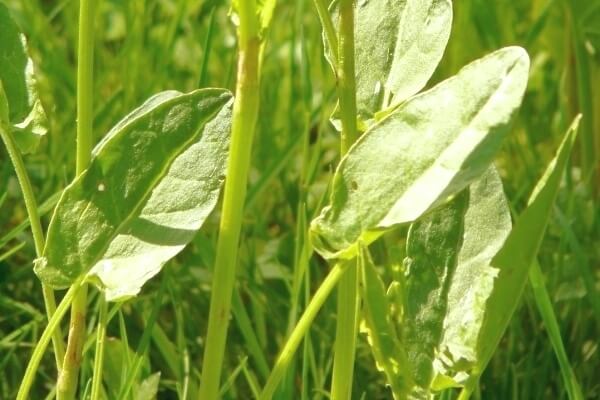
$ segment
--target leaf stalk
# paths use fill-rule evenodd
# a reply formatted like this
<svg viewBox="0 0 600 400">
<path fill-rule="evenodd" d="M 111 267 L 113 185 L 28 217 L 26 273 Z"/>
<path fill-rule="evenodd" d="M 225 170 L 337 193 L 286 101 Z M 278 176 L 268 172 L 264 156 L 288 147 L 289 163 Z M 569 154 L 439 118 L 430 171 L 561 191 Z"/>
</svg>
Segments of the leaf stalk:
<svg viewBox="0 0 600 400">
<path fill-rule="evenodd" d="M 44 237 L 37 205 L 30 180 L 20 153 L 15 140 L 9 128 L 0 122 L 0 135 L 4 143 L 14 168 L 23 196 L 25 205 L 30 223 L 37 258 L 41 257 L 44 246 Z M 62 368 L 62 362 L 65 352 L 63 337 L 60 327 L 57 328 L 53 335 L 52 339 L 56 364 L 59 372 Z M 42 285 L 43 296 L 48 321 L 51 319 L 56 310 L 56 302 L 53 290 L 45 285 Z"/>
<path fill-rule="evenodd" d="M 331 270 L 325 279 L 319 287 L 294 328 L 281 351 L 258 400 L 270 400 L 273 396 L 278 385 L 285 373 L 300 343 L 310 328 L 316 316 L 327 299 L 346 271 L 346 264 L 338 263 Z"/>
</svg>

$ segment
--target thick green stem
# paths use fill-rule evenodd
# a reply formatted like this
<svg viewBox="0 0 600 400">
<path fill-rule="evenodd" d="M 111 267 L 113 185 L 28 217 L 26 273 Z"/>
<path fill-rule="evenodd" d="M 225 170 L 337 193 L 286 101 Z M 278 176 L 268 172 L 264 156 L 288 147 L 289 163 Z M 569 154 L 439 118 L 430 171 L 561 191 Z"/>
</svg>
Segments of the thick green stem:
<svg viewBox="0 0 600 400">
<path fill-rule="evenodd" d="M 338 95 L 339 99 L 341 119 L 342 124 L 341 151 L 343 156 L 358 137 L 357 124 L 356 88 L 355 77 L 354 24 L 354 0 L 340 0 L 339 33 L 339 49 L 338 53 L 339 61 L 337 72 Z"/>
<path fill-rule="evenodd" d="M 356 344 L 358 309 L 358 274 L 355 261 L 350 261 L 348 267 L 348 272 L 341 278 L 338 290 L 337 320 L 331 396 L 332 400 L 346 400 L 351 399 Z M 354 51 L 354 0 L 340 0 L 338 68 L 338 90 L 342 127 L 341 154 L 345 154 L 358 137 Z"/>
<path fill-rule="evenodd" d="M 336 334 L 334 352 L 334 358 L 331 395 L 331 400 L 347 400 L 351 398 L 354 365 L 357 334 L 358 304 L 358 276 L 356 264 L 356 259 L 346 261 L 348 271 L 341 277 L 338 287 Z"/>
<path fill-rule="evenodd" d="M 16 400 L 25 400 L 29 399 L 29 392 L 33 383 L 34 378 L 39 366 L 41 360 L 44 354 L 48 344 L 51 339 L 53 334 L 57 330 L 62 319 L 66 313 L 74 298 L 80 289 L 81 278 L 69 289 L 56 309 L 56 310 L 35 347 L 31 358 L 28 364 L 17 395 Z"/>
<path fill-rule="evenodd" d="M 232 133 L 222 210 L 213 281 L 207 334 L 201 379 L 200 396 L 201 400 L 213 400 L 218 398 L 221 371 L 225 348 L 232 296 L 235 280 L 238 248 L 247 186 L 248 172 L 250 165 L 252 143 L 258 115 L 259 99 L 259 58 L 260 46 L 256 4 L 255 0 L 239 1 L 237 9 L 240 20 L 238 33 L 239 39 L 238 67 L 236 93 L 233 111 Z"/>
<path fill-rule="evenodd" d="M 15 170 L 22 192 L 32 232 L 36 254 L 38 258 L 42 256 L 44 245 L 44 237 L 37 206 L 31 183 L 22 158 L 15 141 L 9 128 L 0 123 L 0 135 L 4 143 Z M 65 352 L 63 337 L 59 326 L 54 332 L 52 338 L 56 364 L 59 372 L 62 367 L 62 362 Z M 53 290 L 42 284 L 43 296 L 48 320 L 50 320 L 56 309 L 56 304 Z"/>
<path fill-rule="evenodd" d="M 77 131 L 76 174 L 80 175 L 90 164 L 93 138 L 92 132 L 93 126 L 93 71 L 95 4 L 96 0 L 80 0 L 78 52 L 77 91 Z M 78 378 L 82 355 L 83 344 L 85 340 L 85 325 L 87 302 L 87 285 L 84 284 L 73 301 L 71 309 L 71 319 L 66 353 L 57 387 L 57 400 L 70 400 L 75 398 Z"/>
<path fill-rule="evenodd" d="M 76 161 L 76 172 L 78 176 L 88 167 L 91 157 L 93 137 L 92 133 L 93 129 L 93 64 L 94 42 L 94 13 L 96 0 L 80 0 L 78 52 L 77 89 L 77 138 Z"/>
<path fill-rule="evenodd" d="M 85 340 L 85 321 L 87 302 L 87 284 L 83 284 L 73 300 L 71 307 L 70 326 L 67 347 L 62 369 L 57 386 L 57 400 L 70 400 L 75 399 L 77 388 L 78 377 L 82 356 L 82 351 Z"/>
<path fill-rule="evenodd" d="M 319 311 L 346 271 L 345 265 L 340 263 L 334 266 L 316 292 L 289 337 L 281 351 L 259 398 L 259 400 L 270 400 L 289 365 L 300 343 L 309 329 Z"/>
</svg>

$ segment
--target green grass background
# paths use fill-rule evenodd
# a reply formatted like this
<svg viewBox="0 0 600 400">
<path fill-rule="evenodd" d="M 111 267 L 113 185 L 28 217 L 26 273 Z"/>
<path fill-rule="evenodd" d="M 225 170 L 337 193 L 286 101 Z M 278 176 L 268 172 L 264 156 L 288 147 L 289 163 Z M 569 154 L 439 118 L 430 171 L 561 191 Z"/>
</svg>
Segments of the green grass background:
<svg viewBox="0 0 600 400">
<path fill-rule="evenodd" d="M 513 211 L 521 211 L 532 188 L 551 158 L 570 121 L 581 110 L 586 110 L 580 140 L 565 179 L 539 257 L 569 357 L 587 399 L 600 399 L 600 288 L 599 184 L 597 173 L 600 136 L 600 0 L 455 0 L 453 32 L 445 56 L 430 85 L 457 72 L 462 65 L 499 47 L 516 44 L 527 48 L 533 63 L 525 101 L 498 161 Z M 320 26 L 312 1 L 290 0 L 278 2 L 264 57 L 259 123 L 255 143 L 238 272 L 239 301 L 230 329 L 223 382 L 225 399 L 247 399 L 264 383 L 265 363 L 271 365 L 289 330 L 294 271 L 299 267 L 297 228 L 318 211 L 338 155 L 338 136 L 327 121 L 335 105 L 335 82 L 323 55 Z M 234 87 L 236 67 L 236 38 L 228 3 L 211 0 L 102 0 L 97 11 L 95 68 L 94 135 L 98 141 L 120 118 L 155 92 L 170 89 L 188 91 L 200 86 Z M 146 286 L 139 297 L 111 310 L 115 315 L 107 329 L 111 338 L 106 359 L 106 375 L 117 392 L 137 350 L 143 364 L 134 391 L 140 397 L 152 381 L 146 378 L 160 371 L 158 399 L 194 398 L 207 323 L 209 294 L 219 211 L 215 212 L 190 246 Z M 26 35 L 37 69 L 42 99 L 50 119 L 50 130 L 37 153 L 25 159 L 47 225 L 55 196 L 75 175 L 75 82 L 78 2 L 73 0 L 5 0 Z M 14 398 L 32 348 L 45 325 L 40 283 L 31 270 L 34 251 L 20 190 L 4 148 L 0 152 L 0 399 Z M 529 288 L 474 396 L 486 399 L 566 399 L 558 364 Z M 335 325 L 334 295 L 321 312 L 279 398 L 326 399 L 329 386 Z M 378 373 L 364 338 L 360 336 L 352 398 L 390 399 L 382 373 Z M 38 375 L 32 399 L 51 397 L 56 378 L 52 354 L 48 351 Z M 313 256 L 299 297 L 300 308 L 328 271 L 326 263 Z M 88 387 L 93 363 L 93 345 L 84 354 L 82 392 Z M 98 294 L 95 290 L 90 297 L 89 346 L 93 343 Z M 585 151 L 594 155 L 592 166 L 584 164 Z M 152 313 L 158 313 L 157 322 L 151 327 Z M 140 339 L 151 328 L 149 342 Z M 400 240 L 393 234 L 387 241 Z"/>
</svg>

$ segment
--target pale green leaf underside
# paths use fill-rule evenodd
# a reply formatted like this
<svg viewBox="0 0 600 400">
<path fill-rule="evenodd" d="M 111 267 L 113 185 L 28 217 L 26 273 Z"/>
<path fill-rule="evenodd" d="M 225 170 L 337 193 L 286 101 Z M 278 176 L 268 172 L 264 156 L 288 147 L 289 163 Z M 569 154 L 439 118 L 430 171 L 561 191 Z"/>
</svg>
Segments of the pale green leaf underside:
<svg viewBox="0 0 600 400">
<path fill-rule="evenodd" d="M 47 131 L 47 124 L 46 117 L 37 92 L 33 64 L 27 53 L 25 38 L 17 25 L 11 17 L 7 8 L 4 4 L 0 2 L 0 79 L 8 102 L 9 118 L 6 122 L 15 133 L 15 139 L 21 151 L 25 153 L 33 151 L 36 147 L 40 139 Z"/>
<path fill-rule="evenodd" d="M 513 115 L 520 105 L 528 79 L 529 60 L 526 52 L 520 47 L 509 47 L 497 51 L 464 67 L 458 74 L 424 93 L 410 99 L 383 120 L 372 127 L 354 144 L 335 172 L 330 203 L 314 221 L 311 226 L 315 248 L 327 258 L 337 257 L 348 258 L 357 255 L 356 244 L 360 239 L 369 244 L 392 226 L 414 221 L 426 212 L 446 202 L 449 197 L 465 188 L 482 174 L 490 165 L 506 134 Z"/>
<path fill-rule="evenodd" d="M 160 271 L 164 263 L 181 251 L 192 238 L 216 204 L 225 173 L 230 131 L 231 109 L 231 94 L 223 89 L 203 89 L 186 94 L 167 92 L 155 96 L 116 125 L 96 148 L 89 168 L 65 189 L 53 215 L 43 256 L 36 264 L 35 271 L 43 282 L 57 288 L 67 286 L 84 273 L 106 293 L 107 300 L 119 300 L 137 294 L 144 283 Z"/>
<path fill-rule="evenodd" d="M 364 118 L 372 117 L 375 113 L 392 105 L 398 104 L 420 91 L 431 77 L 441 59 L 447 44 L 452 24 L 452 3 L 448 0 L 365 0 L 358 2 L 355 14 L 355 39 L 356 91 L 359 114 Z"/>
<path fill-rule="evenodd" d="M 406 311 L 402 325 L 404 341 L 407 345 L 410 361 L 415 367 L 415 397 L 426 397 L 430 391 L 463 384 L 470 375 L 478 360 L 477 347 L 480 331 L 485 313 L 485 303 L 491 293 L 498 271 L 490 266 L 491 260 L 502 246 L 511 229 L 510 213 L 499 176 L 494 167 L 490 167 L 481 179 L 471 185 L 451 202 L 426 215 L 411 227 L 407 244 L 407 276 Z"/>
<path fill-rule="evenodd" d="M 479 375 L 491 358 L 510 320 L 520 301 L 520 297 L 526 284 L 529 269 L 534 261 L 545 232 L 559 188 L 577 133 L 580 117 L 578 117 L 567 132 L 554 159 L 550 163 L 541 179 L 536 186 L 529 200 L 528 206 L 520 216 L 502 248 L 492 261 L 492 265 L 499 270 L 499 275 L 495 281 L 493 291 L 486 304 L 486 314 L 481 331 L 478 351 L 480 355 L 479 366 Z"/>
</svg>

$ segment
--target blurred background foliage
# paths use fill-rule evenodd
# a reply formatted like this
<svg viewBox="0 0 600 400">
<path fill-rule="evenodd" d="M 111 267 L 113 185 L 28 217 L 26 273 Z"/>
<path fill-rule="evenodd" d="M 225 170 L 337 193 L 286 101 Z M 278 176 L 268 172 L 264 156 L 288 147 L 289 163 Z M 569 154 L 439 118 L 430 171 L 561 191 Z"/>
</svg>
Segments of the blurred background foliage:
<svg viewBox="0 0 600 400">
<path fill-rule="evenodd" d="M 599 164 L 600 144 L 600 0 L 456 0 L 453 32 L 444 59 L 430 85 L 456 73 L 464 64 L 502 46 L 519 44 L 528 50 L 533 61 L 528 91 L 512 133 L 497 161 L 515 214 L 521 211 L 545 165 L 551 159 L 563 132 L 577 113 L 584 112 L 579 142 L 539 256 L 568 354 L 587 398 L 600 399 L 600 305 Z M 338 136 L 327 121 L 335 105 L 335 81 L 324 58 L 319 22 L 312 2 L 299 0 L 278 1 L 263 64 L 261 105 L 239 268 L 240 276 L 224 374 L 226 399 L 251 398 L 253 389 L 264 382 L 265 364 L 271 365 L 289 329 L 292 278 L 299 259 L 297 228 L 318 211 L 338 156 Z M 234 88 L 236 67 L 236 38 L 228 3 L 214 0 L 101 0 L 97 11 L 95 71 L 95 139 L 100 139 L 118 120 L 152 94 L 167 89 L 185 91 L 208 86 Z M 136 300 L 111 309 L 116 316 L 108 327 L 114 350 L 109 350 L 110 380 L 124 379 L 120 372 L 130 358 L 118 350 L 126 346 L 144 356 L 144 364 L 136 388 L 138 395 L 150 386 L 149 398 L 174 399 L 195 391 L 205 331 L 218 215 L 216 211 L 194 242 L 151 283 Z M 4 0 L 26 34 L 37 69 L 42 99 L 50 119 L 50 130 L 38 152 L 25 158 L 47 224 L 59 191 L 73 178 L 75 169 L 75 78 L 78 2 L 74 0 Z M 0 399 L 13 399 L 34 343 L 45 325 L 40 285 L 32 271 L 33 245 L 26 223 L 26 213 L 10 162 L 3 148 L 0 152 Z M 558 365 L 529 288 L 498 352 L 483 377 L 477 396 L 486 399 L 566 399 Z M 332 359 L 335 304 L 331 298 L 313 326 L 303 359 L 280 394 L 281 398 L 326 398 Z M 353 398 L 389 399 L 383 376 L 377 372 L 369 350 L 361 337 Z M 35 398 L 43 399 L 55 380 L 52 358 L 48 353 L 38 378 Z M 313 256 L 301 298 L 316 287 L 326 273 L 326 264 Z M 82 388 L 90 382 L 93 350 L 88 351 L 84 360 Z M 91 297 L 89 329 L 93 329 L 96 294 Z M 152 333 L 148 344 L 139 339 L 149 328 Z M 400 234 L 383 239 L 401 241 Z M 158 313 L 157 323 L 152 324 L 152 313 Z"/>
</svg>

